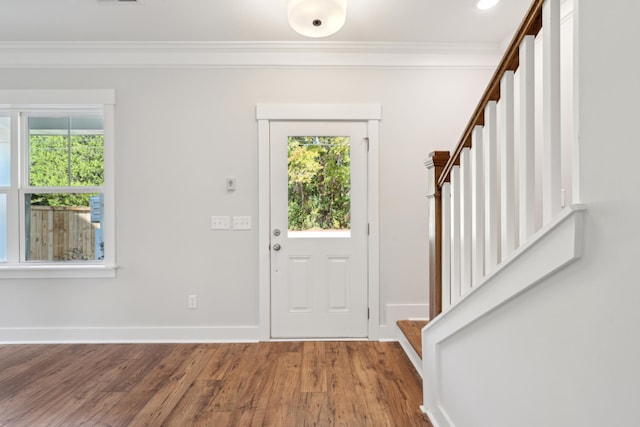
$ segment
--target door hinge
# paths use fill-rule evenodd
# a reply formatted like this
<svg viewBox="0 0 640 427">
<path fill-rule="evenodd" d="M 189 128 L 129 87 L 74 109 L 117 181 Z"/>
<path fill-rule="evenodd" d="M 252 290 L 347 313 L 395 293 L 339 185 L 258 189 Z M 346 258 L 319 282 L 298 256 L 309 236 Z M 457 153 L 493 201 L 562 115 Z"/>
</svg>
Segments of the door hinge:
<svg viewBox="0 0 640 427">
<path fill-rule="evenodd" d="M 367 311 L 367 319 L 370 319 L 370 308 L 368 308 Z"/>
<path fill-rule="evenodd" d="M 369 151 L 369 139 L 370 138 L 367 137 L 363 138 L 363 140 L 365 144 L 367 152 Z"/>
<path fill-rule="evenodd" d="M 367 235 L 370 235 L 370 223 L 368 223 L 367 226 Z"/>
</svg>

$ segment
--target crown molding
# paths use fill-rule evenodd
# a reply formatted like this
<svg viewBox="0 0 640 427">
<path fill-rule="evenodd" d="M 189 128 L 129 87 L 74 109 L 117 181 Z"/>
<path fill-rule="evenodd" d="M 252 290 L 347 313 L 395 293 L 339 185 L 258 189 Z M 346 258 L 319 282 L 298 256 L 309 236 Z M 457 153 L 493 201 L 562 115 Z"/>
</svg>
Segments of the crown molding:
<svg viewBox="0 0 640 427">
<path fill-rule="evenodd" d="M 186 68 L 202 67 L 209 68 L 335 68 L 380 69 L 493 69 L 500 59 L 502 53 L 499 45 L 477 44 L 410 43 L 363 43 L 319 42 L 0 42 L 0 68 L 165 68 L 169 67 Z"/>
</svg>

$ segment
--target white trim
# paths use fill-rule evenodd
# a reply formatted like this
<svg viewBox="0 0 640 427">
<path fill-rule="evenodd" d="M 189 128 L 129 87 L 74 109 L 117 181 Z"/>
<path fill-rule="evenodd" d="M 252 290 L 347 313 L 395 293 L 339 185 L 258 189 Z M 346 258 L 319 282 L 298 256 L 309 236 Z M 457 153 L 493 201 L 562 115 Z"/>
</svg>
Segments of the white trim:
<svg viewBox="0 0 640 427">
<path fill-rule="evenodd" d="M 258 242 L 259 274 L 258 278 L 259 282 L 259 309 L 260 331 L 260 339 L 267 342 L 270 338 L 270 258 L 271 254 L 270 247 L 270 153 L 269 144 L 270 124 L 268 120 L 258 120 L 258 204 L 259 208 L 258 221 Z"/>
<path fill-rule="evenodd" d="M 381 120 L 381 108 L 380 104 L 258 104 L 256 108 L 256 116 L 258 120 L 282 121 L 307 120 L 346 120 L 350 121 L 373 120 Z"/>
<path fill-rule="evenodd" d="M 410 343 L 397 324 L 397 320 L 428 320 L 429 308 L 429 304 L 386 304 L 386 325 L 380 327 L 380 340 L 391 341 L 397 341 L 401 346 L 409 359 L 420 376 L 423 377 L 421 358 Z"/>
<path fill-rule="evenodd" d="M 113 104 L 105 104 L 103 108 L 104 162 L 104 176 L 105 178 L 103 191 L 104 207 L 103 229 L 104 257 L 105 262 L 113 264 L 114 268 L 111 268 L 115 278 L 115 266 L 117 265 L 116 252 L 116 190 L 115 185 L 116 181 L 115 132 L 115 108 Z M 115 92 L 114 97 L 115 102 Z"/>
<path fill-rule="evenodd" d="M 7 262 L 0 263 L 0 278 L 18 279 L 23 278 L 112 278 L 116 276 L 115 243 L 115 134 L 114 118 L 115 90 L 100 89 L 96 90 L 0 90 L 0 109 L 10 109 L 12 124 L 11 146 L 12 164 L 12 182 L 9 192 L 9 202 L 18 206 L 18 210 L 7 209 L 8 235 Z M 27 144 L 17 142 L 27 140 L 26 136 L 19 138 L 19 132 L 27 132 L 20 123 L 20 112 L 35 110 L 51 111 L 56 109 L 65 112 L 79 107 L 83 111 L 99 110 L 104 120 L 104 140 L 105 182 L 103 187 L 92 187 L 91 190 L 101 191 L 105 198 L 104 234 L 105 248 L 104 262 L 68 263 L 25 262 L 25 254 L 17 248 L 25 248 L 24 228 L 19 219 L 26 217 L 23 199 L 25 191 L 35 190 L 26 184 L 19 188 L 19 184 L 28 182 L 26 168 L 17 167 L 26 157 Z M 80 187 L 73 192 L 86 192 L 89 187 Z M 42 190 L 47 193 L 56 189 L 51 188 Z"/>
<path fill-rule="evenodd" d="M 50 68 L 65 67 L 108 68 L 135 67 L 140 68 L 161 67 L 258 68 L 315 68 L 398 69 L 467 69 L 471 68 L 494 69 L 501 57 L 503 49 L 497 44 L 422 43 L 318 42 L 108 42 L 56 42 L 0 42 L 0 68 Z"/>
<path fill-rule="evenodd" d="M 395 327 L 398 339 L 398 342 L 421 378 L 423 377 L 422 368 L 422 361 L 420 357 L 406 337 L 401 331 L 397 325 Z"/>
<path fill-rule="evenodd" d="M 437 421 L 434 421 L 435 417 L 433 414 L 433 411 L 430 410 L 423 405 L 420 405 L 420 409 L 429 419 L 433 427 L 441 427 L 441 423 L 440 425 Z"/>
<path fill-rule="evenodd" d="M 28 122 L 28 118 L 19 110 L 19 120 L 17 120 L 19 136 L 17 140 L 19 149 L 19 158 L 16 164 L 19 170 L 19 180 L 15 182 L 15 187 L 18 191 L 18 208 L 19 216 L 18 220 L 19 236 L 18 254 L 17 265 L 13 266 L 9 264 L 7 266 L 10 272 L 16 267 L 27 266 L 25 263 L 27 256 L 26 250 L 27 232 L 26 225 L 27 211 L 25 203 L 25 187 L 29 186 L 29 171 L 31 166 L 28 165 L 29 159 L 29 149 Z"/>
<path fill-rule="evenodd" d="M 549 224 L 537 232 L 530 241 L 518 249 L 493 272 L 455 305 L 427 324 L 422 333 L 423 352 L 424 406 L 432 422 L 444 426 L 452 426 L 446 410 L 447 402 L 443 402 L 440 393 L 442 383 L 449 380 L 441 375 L 441 357 L 440 346 L 449 338 L 470 326 L 475 324 L 497 309 L 523 294 L 528 289 L 540 283 L 580 257 L 582 245 L 582 215 L 585 209 L 579 205 L 574 205 L 565 209 Z"/>
<path fill-rule="evenodd" d="M 204 326 L 202 327 L 62 327 L 40 328 L 0 328 L 0 344 L 36 344 L 59 343 L 192 343 L 200 342 L 204 343 L 227 342 L 258 342 L 258 326 L 220 327 L 214 327 Z"/>
<path fill-rule="evenodd" d="M 67 264 L 55 265 L 51 263 L 44 264 L 36 263 L 24 263 L 18 264 L 2 263 L 0 266 L 0 278 L 5 279 L 45 278 L 115 278 L 117 267 L 110 265 L 93 265 Z"/>
<path fill-rule="evenodd" d="M 572 82 L 573 86 L 572 90 L 573 96 L 572 102 L 573 110 L 573 114 L 571 119 L 573 126 L 573 140 L 571 144 L 572 156 L 572 165 L 571 163 L 572 175 L 571 179 L 572 185 L 572 203 L 582 203 L 581 182 L 581 166 L 580 162 L 581 154 L 581 133 L 580 120 L 581 116 L 580 111 L 582 105 L 580 84 L 581 74 L 579 64 L 581 64 L 580 57 L 581 48 L 580 47 L 581 41 L 579 11 L 580 1 L 576 2 L 574 11 L 573 0 L 571 0 L 572 8 L 572 14 L 576 14 L 576 19 L 572 19 L 572 26 L 573 30 L 572 37 L 573 42 L 572 53 L 573 56 L 572 61 L 573 67 Z"/>
<path fill-rule="evenodd" d="M 9 209 L 8 206 L 19 206 L 19 195 L 18 184 L 20 181 L 20 167 L 15 167 L 19 165 L 20 153 L 20 147 L 18 143 L 20 139 L 20 128 L 19 123 L 20 119 L 20 115 L 18 111 L 12 111 L 10 115 L 11 119 L 11 138 L 10 142 L 11 158 L 11 183 L 7 198 L 7 263 L 18 263 L 20 259 L 20 214 L 18 209 Z"/>
<path fill-rule="evenodd" d="M 380 315 L 379 311 L 380 303 L 380 287 L 379 260 L 380 256 L 379 243 L 379 161 L 380 154 L 379 123 L 381 116 L 380 105 L 370 107 L 376 110 L 377 116 L 371 117 L 368 123 L 369 152 L 367 161 L 368 167 L 368 190 L 368 194 L 367 198 L 368 202 L 367 211 L 369 228 L 368 251 L 369 325 L 369 339 L 375 340 L 379 339 L 380 333 Z"/>
<path fill-rule="evenodd" d="M 291 120 L 323 120 L 368 121 L 369 152 L 368 189 L 368 221 L 370 225 L 370 232 L 368 242 L 369 259 L 368 268 L 369 289 L 368 300 L 370 311 L 368 339 L 378 340 L 380 326 L 379 303 L 379 177 L 379 135 L 378 122 L 381 117 L 381 106 L 377 104 L 258 104 L 256 108 L 256 117 L 258 121 L 258 166 L 259 212 L 258 216 L 259 302 L 260 319 L 259 332 L 260 339 L 267 341 L 271 339 L 270 264 L 270 162 L 269 137 L 270 121 Z"/>
<path fill-rule="evenodd" d="M 385 324 L 379 326 L 379 335 L 378 339 L 384 341 L 398 341 L 398 337 L 397 320 L 428 320 L 429 306 L 426 302 L 422 304 L 388 304 L 384 307 L 385 317 Z"/>
</svg>

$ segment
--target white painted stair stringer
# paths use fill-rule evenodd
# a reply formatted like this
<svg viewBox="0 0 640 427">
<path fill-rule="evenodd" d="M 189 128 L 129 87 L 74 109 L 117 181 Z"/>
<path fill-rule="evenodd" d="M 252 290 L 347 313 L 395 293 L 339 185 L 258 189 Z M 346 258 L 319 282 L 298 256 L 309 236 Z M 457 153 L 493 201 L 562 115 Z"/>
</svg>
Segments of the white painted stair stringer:
<svg viewBox="0 0 640 427">
<path fill-rule="evenodd" d="M 501 263 L 497 270 L 488 276 L 455 304 L 431 321 L 422 331 L 422 342 L 423 348 L 422 369 L 424 397 L 422 409 L 436 427 L 455 426 L 455 420 L 448 408 L 458 396 L 442 395 L 442 384 L 455 380 L 442 370 L 441 345 L 454 336 L 460 339 L 459 333 L 483 319 L 492 312 L 515 298 L 524 297 L 524 292 L 581 257 L 582 239 L 582 220 L 585 210 L 582 205 L 573 205 L 560 212 L 554 220 L 535 233 L 529 241 Z M 457 406 L 465 403 L 457 401 Z M 504 356 L 496 353 L 497 358 Z"/>
<path fill-rule="evenodd" d="M 398 338 L 398 341 L 408 358 L 414 367 L 421 378 L 423 378 L 422 367 L 422 361 L 420 357 L 406 337 L 396 324 L 396 330 Z"/>
</svg>

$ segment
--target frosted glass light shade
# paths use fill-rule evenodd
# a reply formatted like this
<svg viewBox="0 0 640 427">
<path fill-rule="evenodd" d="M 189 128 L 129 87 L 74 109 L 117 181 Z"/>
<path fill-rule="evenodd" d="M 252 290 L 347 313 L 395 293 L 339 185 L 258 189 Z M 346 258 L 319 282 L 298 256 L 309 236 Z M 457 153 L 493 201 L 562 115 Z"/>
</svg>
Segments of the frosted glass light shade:
<svg viewBox="0 0 640 427">
<path fill-rule="evenodd" d="M 288 0 L 288 17 L 289 23 L 293 30 L 304 36 L 316 38 L 325 37 L 334 34 L 342 28 L 346 20 L 346 0 Z"/>
<path fill-rule="evenodd" d="M 481 10 L 484 10 L 489 9 L 497 5 L 499 1 L 500 0 L 480 0 L 478 1 L 477 2 L 476 7 Z"/>
</svg>

